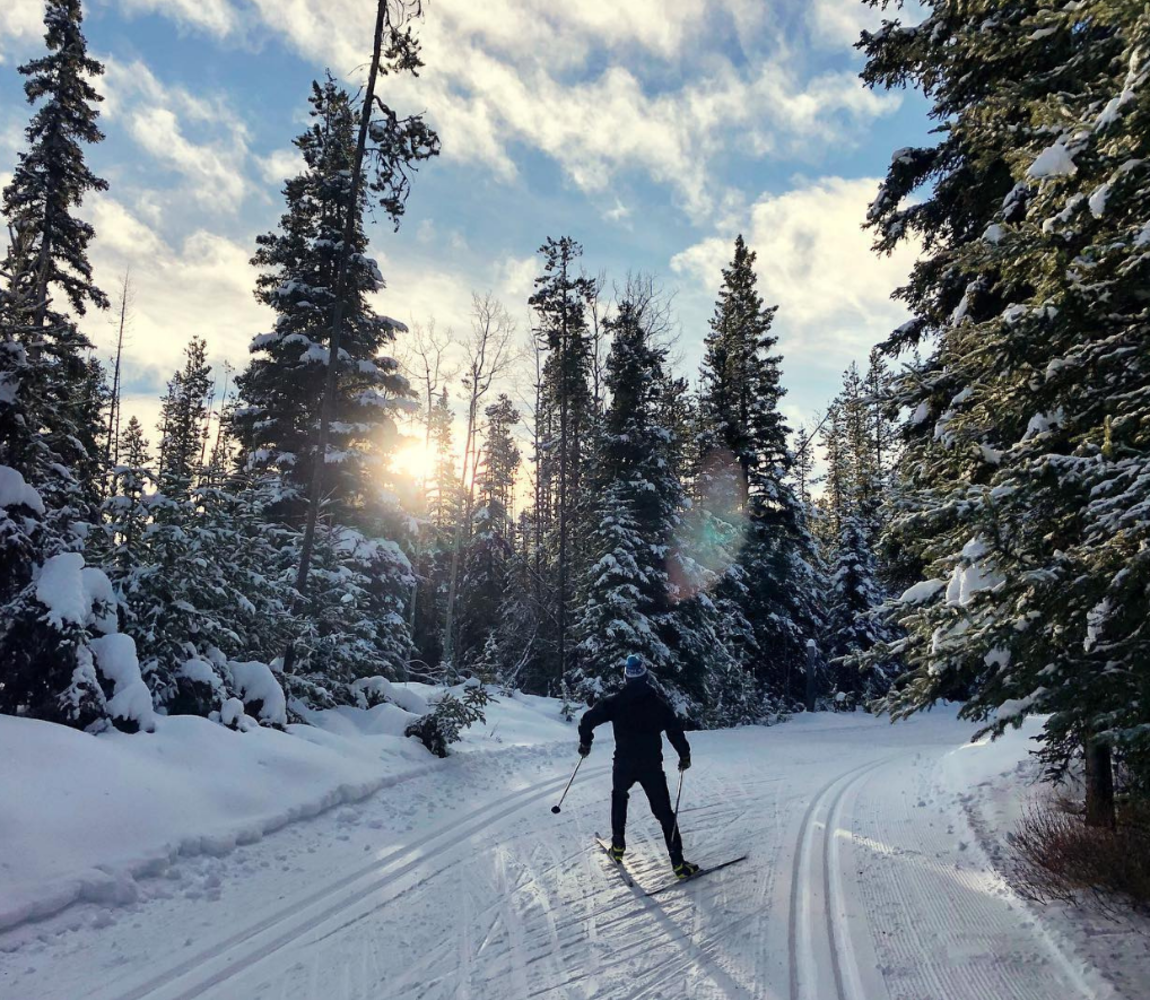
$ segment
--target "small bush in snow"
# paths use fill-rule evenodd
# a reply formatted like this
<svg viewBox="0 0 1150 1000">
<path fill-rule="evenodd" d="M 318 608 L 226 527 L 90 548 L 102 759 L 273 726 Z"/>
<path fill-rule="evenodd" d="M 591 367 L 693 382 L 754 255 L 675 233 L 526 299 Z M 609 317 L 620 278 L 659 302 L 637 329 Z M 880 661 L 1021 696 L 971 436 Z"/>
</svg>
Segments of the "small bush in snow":
<svg viewBox="0 0 1150 1000">
<path fill-rule="evenodd" d="M 1127 807 L 1115 829 L 1088 826 L 1064 802 L 1043 802 L 1029 806 L 1010 840 L 1019 865 L 1019 891 L 1026 897 L 1042 902 L 1057 900 L 1074 902 L 1087 895 L 1105 909 L 1113 909 L 1118 900 L 1128 900 L 1141 907 L 1150 906 L 1150 810 L 1145 806 Z"/>
<path fill-rule="evenodd" d="M 460 740 L 463 731 L 475 722 L 485 722 L 484 708 L 490 700 L 486 690 L 481 684 L 469 684 L 465 689 L 461 700 L 449 692 L 443 695 L 432 710 L 408 726 L 405 732 L 406 736 L 418 738 L 430 752 L 441 758 L 448 756 L 448 745 Z"/>
</svg>

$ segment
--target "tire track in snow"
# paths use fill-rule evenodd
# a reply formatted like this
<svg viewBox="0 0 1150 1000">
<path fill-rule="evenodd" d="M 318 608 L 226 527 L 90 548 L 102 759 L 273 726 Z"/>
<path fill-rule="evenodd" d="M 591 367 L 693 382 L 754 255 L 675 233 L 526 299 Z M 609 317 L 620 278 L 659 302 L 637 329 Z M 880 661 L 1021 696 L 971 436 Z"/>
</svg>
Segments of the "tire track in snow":
<svg viewBox="0 0 1150 1000">
<path fill-rule="evenodd" d="M 826 939 L 823 943 L 831 961 L 834 989 L 838 1000 L 864 1000 L 863 994 L 852 991 L 858 977 L 857 966 L 844 972 L 843 964 L 854 960 L 844 913 L 837 913 L 831 901 L 832 887 L 841 874 L 832 876 L 831 864 L 839 862 L 838 851 L 831 848 L 831 826 L 845 793 L 875 769 L 893 758 L 889 756 L 850 768 L 822 786 L 811 800 L 801 822 L 793 860 L 788 936 L 791 1000 L 831 1000 L 825 991 L 819 992 L 815 939 L 819 923 L 813 910 L 817 897 L 824 907 Z M 816 816 L 824 811 L 822 852 L 816 851 Z M 815 870 L 816 860 L 822 863 L 822 880 L 818 879 Z M 847 982 L 853 987 L 851 993 L 844 992 Z M 815 896 L 821 880 L 821 891 Z"/>
<path fill-rule="evenodd" d="M 189 1000 L 246 970 L 371 894 L 382 889 L 496 822 L 563 787 L 568 782 L 565 775 L 530 785 L 479 807 L 461 819 L 454 820 L 418 843 L 406 845 L 369 864 L 359 867 L 304 898 L 295 900 L 239 933 L 207 949 L 121 995 L 119 1000 L 139 1000 L 157 993 L 178 1000 Z M 245 955 L 242 946 L 282 924 L 288 923 L 301 912 L 323 903 L 333 897 L 334 901 L 316 915 L 307 917 L 268 942 L 254 945 Z M 235 959 L 176 993 L 160 993 L 185 978 L 194 976 L 217 959 L 230 959 Z M 610 767 L 604 766 L 587 771 L 582 777 L 589 778 L 608 772 Z M 376 873 L 399 864 L 398 868 L 381 875 Z M 428 849 L 423 846 L 438 840 L 443 841 Z M 367 878 L 365 885 L 356 884 Z"/>
</svg>

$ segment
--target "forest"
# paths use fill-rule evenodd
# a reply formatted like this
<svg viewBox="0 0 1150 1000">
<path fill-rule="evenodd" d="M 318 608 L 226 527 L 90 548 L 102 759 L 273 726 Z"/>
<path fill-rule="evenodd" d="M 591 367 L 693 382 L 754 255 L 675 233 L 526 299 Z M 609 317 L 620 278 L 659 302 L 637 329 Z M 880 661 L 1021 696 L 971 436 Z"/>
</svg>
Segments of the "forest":
<svg viewBox="0 0 1150 1000">
<path fill-rule="evenodd" d="M 462 683 L 466 694 L 441 700 L 415 734 L 440 750 L 482 713 L 489 688 L 556 696 L 575 714 L 621 683 L 623 660 L 638 653 L 689 725 L 705 729 L 774 722 L 813 708 L 909 715 L 948 699 L 991 734 L 1043 715 L 1041 756 L 1053 775 L 1085 764 L 1088 823 L 1115 824 L 1115 787 L 1144 791 L 1150 778 L 1150 89 L 1150 15 L 1140 3 L 1001 3 L 985 23 L 944 4 L 915 29 L 891 21 L 860 40 L 868 87 L 921 89 L 936 127 L 930 146 L 898 149 L 864 219 L 878 255 L 910 242 L 921 250 L 905 286 L 891 290 L 913 317 L 848 369 L 821 414 L 797 427 L 782 413 L 787 371 L 776 333 L 785 322 L 755 266 L 772 248 L 735 239 L 714 285 L 714 312 L 707 329 L 679 329 L 673 297 L 656 274 L 597 272 L 577 234 L 539 232 L 533 295 L 517 304 L 476 289 L 470 331 L 408 326 L 382 313 L 384 280 L 367 236 L 369 217 L 398 229 L 441 150 L 434 121 L 388 102 L 388 82 L 422 68 L 417 2 L 381 2 L 363 84 L 322 76 L 307 95 L 307 124 L 291 139 L 303 168 L 282 182 L 280 221 L 251 246 L 256 298 L 274 318 L 269 330 L 251 329 L 250 358 L 238 372 L 213 370 L 206 339 L 193 339 L 168 383 L 155 433 L 121 405 L 120 356 L 95 352 L 79 321 L 96 310 L 130 322 L 131 276 L 114 289 L 97 286 L 87 252 L 99 234 L 83 215 L 84 197 L 109 187 L 85 159 L 100 134 L 101 65 L 86 48 L 81 0 L 48 0 L 43 53 L 20 67 L 31 115 L 1 204 L 7 232 L 0 277 L 0 712 L 85 729 L 148 733 L 159 716 L 198 714 L 234 728 L 287 726 L 306 710 L 389 701 L 394 682 Z M 704 342 L 702 367 L 685 370 L 676 338 Z M 396 461 L 414 439 L 419 463 Z M 511 319 L 529 307 L 530 330 Z"/>
</svg>

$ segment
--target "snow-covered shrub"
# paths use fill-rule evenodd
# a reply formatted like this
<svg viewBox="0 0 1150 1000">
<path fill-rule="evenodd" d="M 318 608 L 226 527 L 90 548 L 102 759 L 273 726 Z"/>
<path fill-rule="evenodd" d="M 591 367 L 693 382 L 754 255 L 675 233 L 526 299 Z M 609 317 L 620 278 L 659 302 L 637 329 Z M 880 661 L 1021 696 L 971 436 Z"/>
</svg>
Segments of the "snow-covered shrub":
<svg viewBox="0 0 1150 1000">
<path fill-rule="evenodd" d="M 448 756 L 448 746 L 461 738 L 462 731 L 474 723 L 485 721 L 484 707 L 490 700 L 485 688 L 477 682 L 469 682 L 464 688 L 462 700 L 446 691 L 439 699 L 432 710 L 407 727 L 405 736 L 418 738 L 430 752 L 441 758 Z"/>
</svg>

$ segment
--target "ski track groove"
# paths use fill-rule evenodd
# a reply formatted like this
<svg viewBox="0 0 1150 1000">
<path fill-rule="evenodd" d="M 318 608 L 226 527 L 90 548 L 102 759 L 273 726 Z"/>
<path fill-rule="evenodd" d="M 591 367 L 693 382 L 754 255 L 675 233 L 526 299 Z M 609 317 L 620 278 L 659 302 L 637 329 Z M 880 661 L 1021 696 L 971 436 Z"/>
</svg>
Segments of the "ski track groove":
<svg viewBox="0 0 1150 1000">
<path fill-rule="evenodd" d="M 418 843 L 405 845 L 367 865 L 361 866 L 302 899 L 276 911 L 229 939 L 222 941 L 121 995 L 120 1000 L 140 1000 L 172 985 L 209 962 L 237 951 L 238 947 L 304 910 L 333 896 L 371 874 L 394 865 L 407 855 L 415 856 L 394 871 L 375 878 L 364 887 L 355 889 L 324 910 L 249 953 L 174 996 L 173 1000 L 190 1000 L 244 971 L 367 896 L 390 885 L 409 872 L 532 802 L 565 786 L 567 777 L 552 777 L 516 790 L 474 810 L 462 819 L 451 821 Z M 422 845 L 442 838 L 444 842 L 421 854 Z M 587 778 L 609 771 L 605 766 L 587 771 Z"/>
<path fill-rule="evenodd" d="M 825 889 L 829 882 L 826 859 L 828 849 L 830 818 L 847 790 L 873 770 L 894 757 L 888 756 L 850 768 L 824 784 L 811 799 L 801 821 L 793 862 L 788 938 L 788 954 L 790 962 L 790 1000 L 830 1000 L 814 993 L 817 983 L 815 948 L 815 920 L 811 910 L 813 879 L 811 870 L 816 852 L 815 818 L 836 786 L 843 783 L 826 808 L 827 817 L 823 823 L 824 904 L 827 917 L 826 930 L 833 960 L 834 984 L 839 1000 L 850 1000 L 843 991 L 842 955 L 835 946 L 836 934 L 846 934 L 845 928 L 837 928 Z"/>
</svg>

